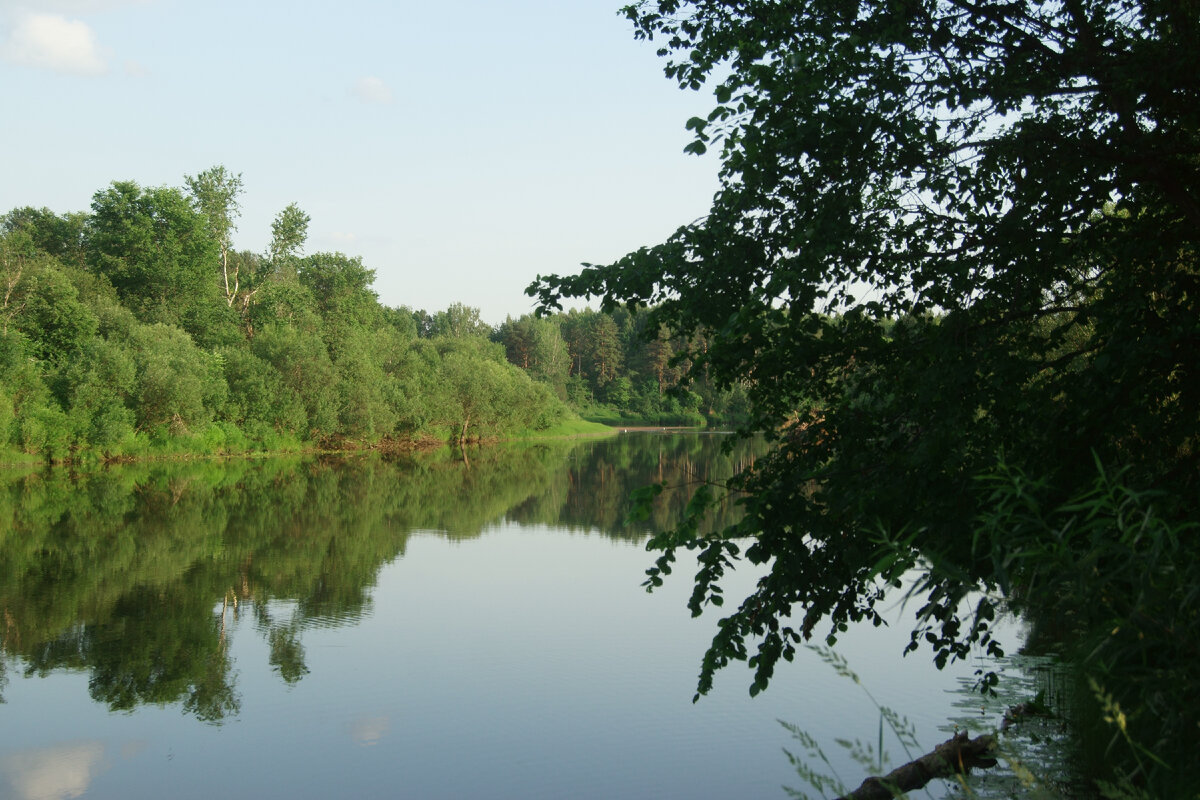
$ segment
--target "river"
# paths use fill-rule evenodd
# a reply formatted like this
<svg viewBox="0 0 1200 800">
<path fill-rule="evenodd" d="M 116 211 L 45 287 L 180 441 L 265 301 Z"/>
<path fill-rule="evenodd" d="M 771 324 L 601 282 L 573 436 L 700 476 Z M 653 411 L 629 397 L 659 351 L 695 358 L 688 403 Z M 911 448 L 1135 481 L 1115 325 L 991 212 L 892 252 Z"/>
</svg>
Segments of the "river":
<svg viewBox="0 0 1200 800">
<path fill-rule="evenodd" d="M 629 492 L 649 482 L 718 481 L 762 452 L 749 442 L 722 454 L 720 435 L 631 433 L 606 439 L 487 447 L 466 453 L 130 465 L 77 474 L 59 470 L 0 474 L 0 796 L 22 800 L 72 798 L 661 798 L 784 797 L 783 785 L 805 788 L 782 750 L 802 751 L 780 720 L 814 734 L 839 777 L 853 788 L 864 775 L 835 737 L 875 744 L 881 721 L 876 701 L 908 717 L 926 749 L 946 739 L 975 702 L 964 686 L 977 664 L 934 670 L 926 653 L 900 657 L 908 635 L 901 607 L 892 627 L 850 631 L 837 645 L 863 683 L 840 677 L 815 652 L 781 667 L 767 693 L 749 698 L 750 672 L 739 664 L 724 670 L 710 695 L 691 703 L 700 659 L 718 615 L 691 619 L 685 606 L 690 572 L 683 568 L 651 595 L 639 586 L 652 557 L 643 548 L 651 527 L 672 524 L 687 498 L 681 491 L 663 495 L 646 523 L 625 524 Z M 756 575 L 742 570 L 727 586 L 731 600 L 750 588 Z M 891 738 L 884 743 L 894 765 L 909 759 Z"/>
</svg>

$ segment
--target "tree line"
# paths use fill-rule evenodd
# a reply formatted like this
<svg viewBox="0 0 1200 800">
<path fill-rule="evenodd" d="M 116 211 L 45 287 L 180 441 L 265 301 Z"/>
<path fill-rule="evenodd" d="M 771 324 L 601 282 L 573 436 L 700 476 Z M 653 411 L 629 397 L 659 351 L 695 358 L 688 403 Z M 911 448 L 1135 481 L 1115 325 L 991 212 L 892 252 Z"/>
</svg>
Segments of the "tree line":
<svg viewBox="0 0 1200 800">
<path fill-rule="evenodd" d="M 742 381 L 721 387 L 701 371 L 691 375 L 691 350 L 704 348 L 704 331 L 682 334 L 651 320 L 651 309 L 618 307 L 607 312 L 585 309 L 539 316 L 529 314 L 515 320 L 510 317 L 495 330 L 493 338 L 504 346 L 508 361 L 554 389 L 555 394 L 588 418 L 611 423 L 700 426 L 713 425 L 731 426 L 748 416 L 746 386 Z"/>
<path fill-rule="evenodd" d="M 685 340 L 657 325 L 648 337 L 645 309 L 608 315 L 590 311 L 508 320 L 494 328 L 480 320 L 480 310 L 456 303 L 438 312 L 382 305 L 372 287 L 376 273 L 358 258 L 338 252 L 304 253 L 310 217 L 294 203 L 277 213 L 266 252 L 238 251 L 233 243 L 243 187 L 240 176 L 218 166 L 186 178 L 180 187 L 145 187 L 119 180 L 95 193 L 89 211 L 60 214 L 45 208 L 19 207 L 0 217 L 0 453 L 51 460 L 135 457 L 149 452 L 216 453 L 477 438 L 548 429 L 581 411 L 596 420 L 699 424 L 744 414 L 744 393 L 701 380 L 683 388 Z"/>
<path fill-rule="evenodd" d="M 217 167 L 185 179 L 184 187 L 145 187 L 121 180 L 94 194 L 90 212 L 59 214 L 47 209 L 18 208 L 0 217 L 0 451 L 40 458 L 123 457 L 162 451 L 222 452 L 352 443 L 406 442 L 429 437 L 471 438 L 549 426 L 570 414 L 555 393 L 508 364 L 502 347 L 473 331 L 444 326 L 420 332 L 413 311 L 381 305 L 372 287 L 375 273 L 354 256 L 324 252 L 303 255 L 310 218 L 293 203 L 276 215 L 265 254 L 232 247 L 242 179 Z"/>
</svg>

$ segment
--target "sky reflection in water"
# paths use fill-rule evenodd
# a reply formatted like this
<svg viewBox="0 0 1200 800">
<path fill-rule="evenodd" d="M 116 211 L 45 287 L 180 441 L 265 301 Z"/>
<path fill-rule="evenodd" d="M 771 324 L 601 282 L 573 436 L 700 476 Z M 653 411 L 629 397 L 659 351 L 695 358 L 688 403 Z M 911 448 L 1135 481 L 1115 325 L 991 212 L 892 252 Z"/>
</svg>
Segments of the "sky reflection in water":
<svg viewBox="0 0 1200 800">
<path fill-rule="evenodd" d="M 748 698 L 749 672 L 737 665 L 724 671 L 710 697 L 690 703 L 700 659 L 717 617 L 688 618 L 689 570 L 681 568 L 662 590 L 647 595 L 639 585 L 651 557 L 642 548 L 645 534 L 620 528 L 623 498 L 640 483 L 731 467 L 714 460 L 713 437 L 622 437 L 609 441 L 473 455 L 469 467 L 445 457 L 399 463 L 243 465 L 215 474 L 156 474 L 106 480 L 135 488 L 136 503 L 116 498 L 95 484 L 20 486 L 23 495 L 46 493 L 38 513 L 53 523 L 42 535 L 15 510 L 27 539 L 6 538 L 8 573 L 0 594 L 8 614 L 0 789 L 15 798 L 278 796 L 296 797 L 663 797 L 782 796 L 781 784 L 797 782 L 781 751 L 791 741 L 776 719 L 791 721 L 824 738 L 874 738 L 879 716 L 860 689 L 811 656 L 782 669 L 764 696 Z M 849 632 L 838 645 L 872 693 L 916 721 L 923 742 L 938 743 L 953 706 L 954 673 L 936 673 L 923 655 L 900 659 L 908 627 Z M 36 597 L 50 558 L 66 576 L 67 553 L 85 554 L 106 573 L 73 572 Z M 862 777 L 832 744 L 827 751 L 848 784 Z M 755 576 L 742 573 L 728 586 L 731 599 L 747 591 Z M 667 523 L 682 501 L 664 498 L 656 520 Z M 82 495 L 91 505 L 46 510 Z M 58 554 L 37 556 L 37 535 Z"/>
</svg>

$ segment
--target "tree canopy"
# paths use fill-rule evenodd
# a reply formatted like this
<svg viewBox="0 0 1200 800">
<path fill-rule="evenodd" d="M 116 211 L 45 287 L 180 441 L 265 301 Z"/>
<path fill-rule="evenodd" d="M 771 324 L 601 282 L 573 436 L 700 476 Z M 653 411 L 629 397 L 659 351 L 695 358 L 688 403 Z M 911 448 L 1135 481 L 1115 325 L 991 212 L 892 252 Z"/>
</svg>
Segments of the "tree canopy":
<svg viewBox="0 0 1200 800">
<path fill-rule="evenodd" d="M 1015 597 L 1021 551 L 996 520 L 1013 511 L 993 479 L 1020 474 L 1035 509 L 1065 508 L 1089 493 L 1099 473 L 1155 495 L 1158 515 L 1185 526 L 1197 520 L 1200 366 L 1200 72 L 1193 67 L 1200 43 L 1200 19 L 1191 3 L 1153 0 L 856 0 L 657 0 L 626 7 L 638 38 L 657 43 L 667 76 L 687 90 L 713 84 L 716 103 L 709 115 L 688 120 L 691 153 L 718 152 L 721 184 L 707 216 L 610 265 L 586 265 L 578 275 L 540 277 L 528 290 L 548 310 L 565 297 L 601 297 L 604 307 L 649 305 L 651 322 L 706 335 L 688 354 L 693 378 L 704 374 L 727 386 L 744 380 L 753 407 L 749 430 L 765 432 L 779 447 L 732 483 L 749 511 L 743 523 L 703 537 L 688 523 L 656 539 L 663 554 L 649 578 L 658 584 L 682 547 L 701 551 L 692 612 L 721 601 L 719 578 L 740 556 L 768 569 L 767 575 L 720 627 L 701 669 L 700 692 L 709 689 L 715 669 L 744 658 L 756 669 L 753 692 L 765 687 L 777 662 L 816 633 L 834 639 L 850 620 L 881 620 L 876 605 L 915 564 L 931 567 L 922 585 L 924 622 L 912 642 L 930 641 L 940 664 L 990 640 L 994 595 L 985 594 L 966 615 L 959 603 L 979 587 Z M 1078 556 L 1087 546 L 1073 541 L 1064 551 Z"/>
<path fill-rule="evenodd" d="M 509 435 L 521 430 L 545 430 L 570 414 L 560 398 L 490 351 L 491 328 L 480 321 L 478 310 L 455 304 L 435 318 L 465 322 L 441 326 L 430 341 L 419 341 L 412 310 L 382 306 L 372 286 L 376 271 L 342 252 L 302 255 L 310 217 L 293 203 L 276 215 L 267 252 L 235 251 L 232 241 L 242 188 L 241 176 L 218 166 L 185 178 L 186 191 L 172 186 L 145 188 L 132 181 L 117 181 L 94 194 L 90 213 L 57 214 L 49 209 L 19 208 L 0 216 L 0 460 L 85 461 L 177 452 L 229 453 L 308 446 L 407 446 L 416 442 Z M 452 400 L 443 389 L 466 372 L 487 376 L 465 384 L 483 394 Z M 478 339 L 450 360 L 445 339 Z M 457 400 L 467 402 L 472 412 L 459 414 Z"/>
</svg>

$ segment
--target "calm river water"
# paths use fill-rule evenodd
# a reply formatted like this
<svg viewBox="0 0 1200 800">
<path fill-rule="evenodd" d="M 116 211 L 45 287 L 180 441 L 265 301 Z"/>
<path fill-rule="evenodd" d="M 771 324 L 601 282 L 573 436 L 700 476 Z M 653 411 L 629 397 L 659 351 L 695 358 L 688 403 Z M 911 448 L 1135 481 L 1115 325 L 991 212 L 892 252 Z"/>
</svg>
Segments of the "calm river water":
<svg viewBox="0 0 1200 800">
<path fill-rule="evenodd" d="M 722 456 L 719 436 L 628 434 L 609 439 L 493 447 L 459 455 L 128 466 L 80 476 L 61 471 L 0 476 L 0 798 L 73 798 L 717 798 L 784 797 L 783 784 L 804 788 L 782 750 L 801 751 L 779 719 L 816 735 L 842 780 L 853 788 L 864 776 L 834 738 L 877 740 L 880 714 L 862 689 L 811 654 L 781 668 L 767 693 L 749 698 L 750 672 L 738 664 L 725 670 L 711 695 L 691 703 L 699 662 L 718 616 L 691 619 L 685 606 L 690 572 L 682 568 L 654 595 L 639 586 L 652 558 L 643 548 L 650 526 L 670 524 L 686 499 L 681 493 L 661 497 L 652 520 L 633 528 L 624 524 L 630 490 L 653 481 L 717 480 L 756 456 L 750 444 Z M 941 742 L 973 702 L 959 684 L 970 665 L 937 673 L 926 654 L 900 658 L 908 629 L 900 625 L 850 632 L 838 646 L 875 698 L 910 718 L 925 749 Z M 743 573 L 730 583 L 726 596 L 739 598 L 756 576 Z M 893 741 L 886 746 L 895 765 L 909 759 Z"/>
</svg>

